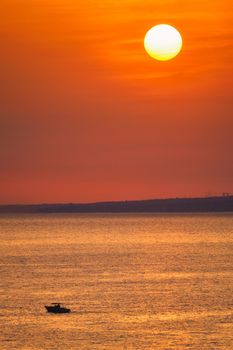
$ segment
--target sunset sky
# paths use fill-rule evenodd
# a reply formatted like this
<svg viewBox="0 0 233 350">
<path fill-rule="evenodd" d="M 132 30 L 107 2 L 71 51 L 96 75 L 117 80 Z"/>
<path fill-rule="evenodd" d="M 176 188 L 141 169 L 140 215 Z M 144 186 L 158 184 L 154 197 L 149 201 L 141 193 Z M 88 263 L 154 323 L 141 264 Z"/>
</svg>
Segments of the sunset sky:
<svg viewBox="0 0 233 350">
<path fill-rule="evenodd" d="M 233 191 L 233 0 L 86 0 L 1 0 L 0 9 L 1 71 L 0 100 L 0 203 L 90 202 L 94 201 L 196 196 Z M 183 37 L 183 50 L 174 60 L 163 62 L 157 61 L 148 56 L 143 47 L 144 36 L 151 27 L 160 23 L 167 23 L 177 28 Z"/>
</svg>

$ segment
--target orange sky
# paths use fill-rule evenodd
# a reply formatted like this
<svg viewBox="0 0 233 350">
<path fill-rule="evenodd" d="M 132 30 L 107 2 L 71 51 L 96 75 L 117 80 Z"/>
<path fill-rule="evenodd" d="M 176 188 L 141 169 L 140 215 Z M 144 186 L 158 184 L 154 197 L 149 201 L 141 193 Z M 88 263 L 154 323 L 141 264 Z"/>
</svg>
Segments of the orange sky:
<svg viewBox="0 0 233 350">
<path fill-rule="evenodd" d="M 233 55 L 233 5 L 231 0 L 198 0 L 194 1 L 180 0 L 87 0 L 1 0 L 0 9 L 1 71 L 0 102 L 0 203 L 77 202 L 108 200 L 205 195 L 209 193 L 233 192 L 233 105 L 232 101 Z M 165 62 L 157 62 L 146 54 L 143 47 L 143 38 L 149 28 L 160 23 L 167 23 L 176 27 L 183 36 L 183 52 L 173 60 Z"/>
</svg>

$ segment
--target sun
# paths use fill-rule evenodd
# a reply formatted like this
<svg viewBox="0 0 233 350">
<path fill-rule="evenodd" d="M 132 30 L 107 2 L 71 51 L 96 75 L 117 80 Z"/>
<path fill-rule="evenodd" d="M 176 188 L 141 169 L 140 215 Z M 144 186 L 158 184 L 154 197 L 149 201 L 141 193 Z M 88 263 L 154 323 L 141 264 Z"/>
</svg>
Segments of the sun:
<svg viewBox="0 0 233 350">
<path fill-rule="evenodd" d="M 182 38 L 178 30 L 170 25 L 166 24 L 160 24 L 151 28 L 146 34 L 144 40 L 144 46 L 147 53 L 153 58 L 160 61 L 164 61 L 169 60 L 173 58 L 179 54 L 182 48 Z"/>
</svg>

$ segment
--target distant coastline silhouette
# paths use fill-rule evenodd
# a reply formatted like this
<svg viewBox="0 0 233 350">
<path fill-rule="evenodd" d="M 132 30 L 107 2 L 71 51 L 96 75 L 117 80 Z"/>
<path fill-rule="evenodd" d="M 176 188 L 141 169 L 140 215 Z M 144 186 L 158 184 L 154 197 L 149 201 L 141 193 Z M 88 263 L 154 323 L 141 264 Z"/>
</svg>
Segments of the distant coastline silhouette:
<svg viewBox="0 0 233 350">
<path fill-rule="evenodd" d="M 233 212 L 233 195 L 224 195 L 215 197 L 185 198 L 155 199 L 127 201 L 106 202 L 88 203 L 46 204 L 24 205 L 0 205 L 0 213 L 123 213 L 158 212 Z"/>
</svg>

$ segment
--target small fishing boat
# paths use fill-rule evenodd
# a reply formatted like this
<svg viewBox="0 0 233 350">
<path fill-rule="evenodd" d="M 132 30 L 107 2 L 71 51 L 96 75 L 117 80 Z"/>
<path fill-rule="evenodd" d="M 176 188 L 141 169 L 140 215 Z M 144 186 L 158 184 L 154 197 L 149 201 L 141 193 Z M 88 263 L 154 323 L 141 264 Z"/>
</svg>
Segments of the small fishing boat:
<svg viewBox="0 0 233 350">
<path fill-rule="evenodd" d="M 60 303 L 51 303 L 51 305 L 49 306 L 45 305 L 45 307 L 49 313 L 68 313 L 72 310 L 68 309 L 70 308 L 62 307 Z"/>
</svg>

